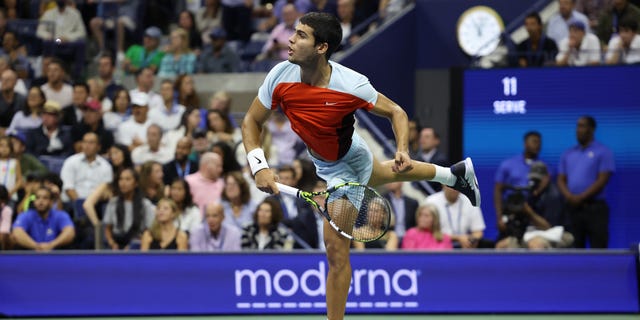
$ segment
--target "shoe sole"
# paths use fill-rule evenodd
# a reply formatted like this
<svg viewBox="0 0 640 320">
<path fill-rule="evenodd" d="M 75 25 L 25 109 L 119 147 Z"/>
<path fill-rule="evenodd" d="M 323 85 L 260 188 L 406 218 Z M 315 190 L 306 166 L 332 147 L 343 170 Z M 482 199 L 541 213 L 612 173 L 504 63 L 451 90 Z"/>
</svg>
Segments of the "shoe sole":
<svg viewBox="0 0 640 320">
<path fill-rule="evenodd" d="M 465 166 L 466 174 L 465 172 L 465 177 L 466 179 L 469 174 L 473 177 L 474 188 L 473 189 L 475 197 L 476 203 L 475 207 L 480 207 L 481 202 L 481 198 L 479 189 L 479 185 L 477 179 L 474 168 L 471 158 L 467 157 L 465 160 Z"/>
</svg>

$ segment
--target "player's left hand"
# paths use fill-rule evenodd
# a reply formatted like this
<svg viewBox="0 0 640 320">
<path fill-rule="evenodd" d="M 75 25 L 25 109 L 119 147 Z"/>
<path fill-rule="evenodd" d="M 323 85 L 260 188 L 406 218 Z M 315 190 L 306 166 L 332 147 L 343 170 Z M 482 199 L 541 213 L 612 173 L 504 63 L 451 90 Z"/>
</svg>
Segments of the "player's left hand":
<svg viewBox="0 0 640 320">
<path fill-rule="evenodd" d="M 408 152 L 397 151 L 395 155 L 395 162 L 393 166 L 392 167 L 392 171 L 396 173 L 402 173 L 410 170 L 413 168 L 411 159 L 408 153 Z"/>
</svg>

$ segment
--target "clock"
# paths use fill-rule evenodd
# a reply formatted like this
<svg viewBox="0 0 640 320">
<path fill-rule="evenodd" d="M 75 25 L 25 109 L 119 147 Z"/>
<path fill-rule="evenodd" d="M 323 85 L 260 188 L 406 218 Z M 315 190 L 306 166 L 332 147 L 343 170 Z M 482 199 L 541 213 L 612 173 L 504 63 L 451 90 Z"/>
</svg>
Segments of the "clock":
<svg viewBox="0 0 640 320">
<path fill-rule="evenodd" d="M 458 20 L 456 29 L 458 44 L 465 53 L 473 57 L 481 57 L 492 53 L 498 46 L 500 42 L 500 37 L 504 29 L 504 24 L 502 19 L 498 13 L 490 7 L 484 6 L 475 6 L 465 10 Z"/>
</svg>

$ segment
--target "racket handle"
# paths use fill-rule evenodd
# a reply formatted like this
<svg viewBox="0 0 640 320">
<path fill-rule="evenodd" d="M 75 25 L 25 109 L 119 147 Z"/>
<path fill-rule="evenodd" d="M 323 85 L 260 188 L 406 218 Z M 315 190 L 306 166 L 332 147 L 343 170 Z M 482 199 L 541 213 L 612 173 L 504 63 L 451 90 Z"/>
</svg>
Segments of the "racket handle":
<svg viewBox="0 0 640 320">
<path fill-rule="evenodd" d="M 299 194 L 300 190 L 296 188 L 286 185 L 276 182 L 276 184 L 280 192 L 293 196 L 299 197 Z"/>
</svg>

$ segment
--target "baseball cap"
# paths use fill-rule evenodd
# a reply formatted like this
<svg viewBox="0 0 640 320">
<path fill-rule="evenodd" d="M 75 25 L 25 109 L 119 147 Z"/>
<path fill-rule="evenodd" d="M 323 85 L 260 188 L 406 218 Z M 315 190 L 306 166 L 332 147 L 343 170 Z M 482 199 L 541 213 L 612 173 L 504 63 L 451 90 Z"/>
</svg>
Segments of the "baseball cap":
<svg viewBox="0 0 640 320">
<path fill-rule="evenodd" d="M 26 145 L 26 137 L 24 133 L 16 130 L 12 130 L 9 132 L 7 132 L 7 136 L 15 138 L 22 142 L 22 144 Z"/>
<path fill-rule="evenodd" d="M 95 111 L 100 111 L 102 107 L 99 101 L 95 100 L 96 99 L 93 99 L 86 101 L 84 105 L 87 109 Z"/>
<path fill-rule="evenodd" d="M 219 28 L 215 28 L 209 33 L 209 37 L 212 39 L 217 39 L 226 38 L 227 34 L 225 30 L 221 28 L 217 27 Z"/>
<path fill-rule="evenodd" d="M 54 114 L 59 114 L 61 111 L 61 107 L 59 103 L 55 101 L 51 100 L 48 100 L 44 103 L 43 108 L 43 113 Z"/>
<path fill-rule="evenodd" d="M 576 28 L 581 30 L 584 31 L 586 30 L 586 26 L 584 22 L 577 20 L 571 20 L 568 25 L 570 29 L 571 28 Z"/>
<path fill-rule="evenodd" d="M 157 39 L 162 37 L 162 31 L 157 27 L 153 26 L 146 28 L 144 35 L 150 37 L 155 38 Z"/>
<path fill-rule="evenodd" d="M 532 162 L 528 176 L 529 179 L 535 179 L 540 180 L 545 177 L 548 176 L 548 172 L 547 167 L 544 163 L 540 161 L 537 161 L 533 163 Z"/>
<path fill-rule="evenodd" d="M 149 101 L 149 97 L 148 94 L 141 92 L 135 92 L 135 93 L 131 95 L 131 102 L 133 106 L 148 106 Z"/>
</svg>

